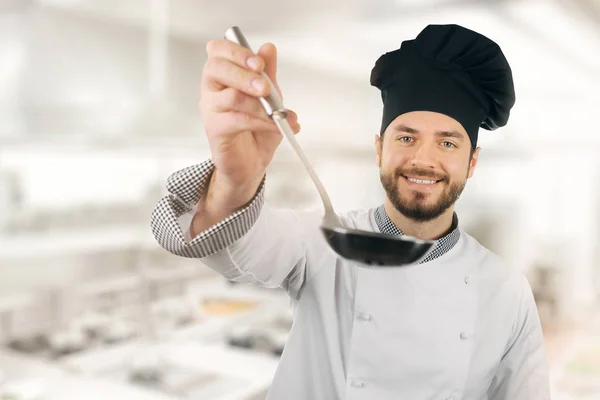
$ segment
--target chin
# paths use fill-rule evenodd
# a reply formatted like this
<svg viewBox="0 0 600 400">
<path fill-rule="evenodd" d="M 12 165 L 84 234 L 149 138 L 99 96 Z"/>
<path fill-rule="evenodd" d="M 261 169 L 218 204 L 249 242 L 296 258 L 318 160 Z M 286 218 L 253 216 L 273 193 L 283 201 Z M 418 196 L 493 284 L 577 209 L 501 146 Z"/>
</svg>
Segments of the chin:
<svg viewBox="0 0 600 400">
<path fill-rule="evenodd" d="M 398 197 L 407 203 L 418 203 L 424 205 L 429 205 L 433 206 L 439 202 L 441 195 L 432 193 L 422 192 L 413 190 L 409 194 L 398 191 Z"/>
</svg>

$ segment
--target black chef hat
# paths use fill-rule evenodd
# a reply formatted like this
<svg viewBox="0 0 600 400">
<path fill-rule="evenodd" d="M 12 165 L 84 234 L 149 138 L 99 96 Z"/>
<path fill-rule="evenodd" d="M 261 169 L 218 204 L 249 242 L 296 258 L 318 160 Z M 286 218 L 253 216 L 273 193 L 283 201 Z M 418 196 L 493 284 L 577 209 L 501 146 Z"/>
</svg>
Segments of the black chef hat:
<svg viewBox="0 0 600 400">
<path fill-rule="evenodd" d="M 449 116 L 461 123 L 471 139 L 472 148 L 476 148 L 479 126 L 490 131 L 503 126 L 508 122 L 510 111 L 515 102 L 515 95 L 511 69 L 499 46 L 493 41 L 478 33 L 457 25 L 428 25 L 415 39 L 402 42 L 400 49 L 382 55 L 377 61 L 371 73 L 370 81 L 372 85 L 380 89 L 383 102 L 382 133 L 397 116 L 410 111 L 435 111 Z"/>
</svg>

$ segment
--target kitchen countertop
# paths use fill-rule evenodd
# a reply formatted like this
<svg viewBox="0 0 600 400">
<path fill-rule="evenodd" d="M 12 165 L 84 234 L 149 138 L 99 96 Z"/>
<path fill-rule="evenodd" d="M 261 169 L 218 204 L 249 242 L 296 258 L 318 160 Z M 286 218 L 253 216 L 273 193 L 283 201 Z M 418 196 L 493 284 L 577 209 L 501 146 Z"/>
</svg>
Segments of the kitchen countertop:
<svg viewBox="0 0 600 400">
<path fill-rule="evenodd" d="M 178 398 L 137 387 L 94 377 L 73 374 L 61 369 L 55 365 L 2 350 L 0 354 L 0 367 L 5 385 L 16 386 L 26 388 L 30 396 L 23 398 L 27 400 L 109 400 L 116 399 L 139 400 L 174 400 Z"/>
</svg>

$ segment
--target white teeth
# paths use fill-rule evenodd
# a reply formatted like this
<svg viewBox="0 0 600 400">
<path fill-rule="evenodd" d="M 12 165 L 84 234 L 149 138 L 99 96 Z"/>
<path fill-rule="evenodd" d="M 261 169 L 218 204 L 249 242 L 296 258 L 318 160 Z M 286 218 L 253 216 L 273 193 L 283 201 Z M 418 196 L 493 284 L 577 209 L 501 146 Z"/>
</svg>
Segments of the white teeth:
<svg viewBox="0 0 600 400">
<path fill-rule="evenodd" d="M 423 180 L 411 178 L 406 178 L 410 181 L 414 183 L 421 184 L 432 184 L 436 183 L 436 181 L 428 180 Z"/>
</svg>

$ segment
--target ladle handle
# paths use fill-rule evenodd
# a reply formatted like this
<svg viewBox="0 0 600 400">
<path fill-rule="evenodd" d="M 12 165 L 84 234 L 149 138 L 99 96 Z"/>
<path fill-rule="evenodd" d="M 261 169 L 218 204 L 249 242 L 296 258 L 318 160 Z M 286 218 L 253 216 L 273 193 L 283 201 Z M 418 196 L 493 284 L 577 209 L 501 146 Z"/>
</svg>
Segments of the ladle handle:
<svg viewBox="0 0 600 400">
<path fill-rule="evenodd" d="M 269 83 L 272 89 L 266 97 L 260 97 L 259 99 L 265 110 L 271 118 L 276 111 L 286 117 L 287 117 L 287 111 L 279 94 L 274 88 L 273 84 L 268 75 L 263 71 L 261 74 Z M 238 26 L 233 26 L 226 31 L 225 38 L 238 44 L 252 51 L 251 47 L 242 33 Z"/>
<path fill-rule="evenodd" d="M 260 97 L 259 99 L 268 115 L 273 119 L 280 131 L 290 143 L 309 175 L 315 185 L 323 203 L 325 210 L 324 222 L 331 226 L 336 225 L 341 226 L 340 222 L 333 208 L 331 201 L 323 184 L 308 160 L 287 121 L 287 110 L 284 106 L 281 98 L 267 74 L 263 70 L 262 75 L 270 82 L 271 92 L 267 97 Z M 243 46 L 248 49 L 252 50 L 249 44 L 239 28 L 235 26 L 228 29 L 225 34 L 225 38 Z"/>
</svg>

